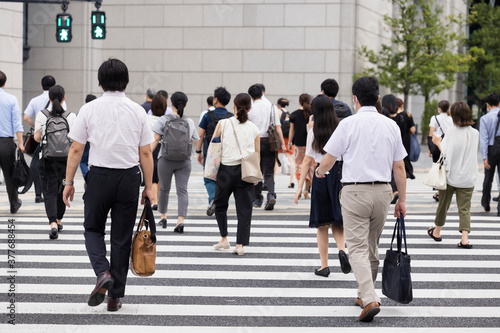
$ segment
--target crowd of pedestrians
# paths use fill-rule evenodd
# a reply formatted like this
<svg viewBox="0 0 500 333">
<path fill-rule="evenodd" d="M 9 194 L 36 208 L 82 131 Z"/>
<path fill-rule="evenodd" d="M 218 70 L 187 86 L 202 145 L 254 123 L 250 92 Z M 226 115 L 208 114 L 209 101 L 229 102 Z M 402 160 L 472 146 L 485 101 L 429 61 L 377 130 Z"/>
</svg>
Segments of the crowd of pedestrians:
<svg viewBox="0 0 500 333">
<path fill-rule="evenodd" d="M 221 161 L 216 180 L 203 178 L 208 197 L 207 216 L 215 215 L 221 238 L 212 248 L 219 250 L 231 249 L 227 218 L 230 195 L 234 195 L 237 218 L 237 229 L 233 253 L 242 256 L 250 243 L 252 210 L 263 206 L 270 212 L 278 203 L 274 178 L 278 164 L 290 174 L 290 188 L 297 186 L 294 198 L 296 204 L 301 197 L 311 199 L 309 227 L 317 229 L 317 242 L 321 265 L 313 273 L 327 278 L 330 273 L 328 254 L 330 229 L 337 248 L 341 271 L 346 274 L 353 272 L 358 284 L 358 293 L 354 303 L 363 309 L 358 319 L 369 323 L 380 310 L 380 299 L 374 288 L 379 266 L 378 245 L 390 205 L 394 204 L 394 216 L 406 216 L 406 178 L 415 179 L 409 158 L 410 135 L 416 132 L 413 117 L 405 111 L 401 100 L 390 94 L 380 99 L 378 81 L 372 77 L 360 77 L 352 86 L 354 113 L 347 103 L 337 100 L 339 85 L 335 79 L 327 79 L 320 84 L 321 94 L 314 97 L 305 93 L 298 96 L 299 110 L 288 112 L 289 101 L 282 97 L 275 104 L 267 99 L 265 87 L 261 82 L 234 96 L 232 113 L 227 108 L 233 96 L 223 87 L 217 87 L 207 101 L 207 106 L 196 123 L 185 115 L 189 96 L 179 91 L 170 95 L 164 90 L 147 89 L 145 102 L 140 106 L 125 95 L 129 77 L 127 66 L 118 59 L 108 59 L 98 69 L 98 81 L 105 94 L 98 98 L 90 94 L 77 114 L 66 108 L 64 88 L 58 85 L 52 76 L 42 77 L 43 93 L 31 100 L 24 113 L 24 121 L 34 129 L 34 139 L 39 143 L 33 155 L 31 166 L 35 188 L 35 202 L 43 202 L 49 223 L 49 238 L 55 240 L 63 229 L 62 219 L 75 194 L 74 178 L 79 165 L 85 181 L 84 206 L 84 232 L 86 249 L 98 282 L 88 298 L 88 306 L 100 305 L 108 294 L 107 310 L 120 310 L 125 292 L 132 235 L 140 197 L 143 204 L 147 198 L 161 215 L 159 224 L 166 229 L 171 184 L 174 176 L 178 203 L 174 232 L 183 233 L 189 204 L 188 183 L 191 173 L 193 148 L 200 164 L 205 166 L 208 148 L 212 142 L 221 142 Z M 489 114 L 481 118 L 480 133 L 472 127 L 471 113 L 467 103 L 440 101 L 438 114 L 430 119 L 429 142 L 437 147 L 429 155 L 435 163 L 441 155 L 446 158 L 447 188 L 436 193 L 434 199 L 439 202 L 434 223 L 427 233 L 434 241 L 442 241 L 441 233 L 452 198 L 456 194 L 459 213 L 460 248 L 471 248 L 468 238 L 471 228 L 470 213 L 471 199 L 477 176 L 477 145 L 483 157 L 485 173 L 481 203 L 486 211 L 490 210 L 491 186 L 500 162 L 500 139 L 497 140 L 500 98 L 496 93 L 485 98 Z M 8 78 L 0 71 L 0 164 L 5 180 L 12 214 L 16 213 L 22 204 L 12 177 L 16 149 L 24 150 L 21 114 L 16 98 L 3 90 Z M 263 180 L 254 184 L 242 180 L 242 157 L 258 152 Z M 107 260 L 105 238 L 107 217 L 111 211 L 111 256 Z M 277 139 L 271 134 L 270 128 L 275 128 Z M 141 181 L 145 189 L 139 196 Z M 496 209 L 500 217 L 500 203 Z"/>
</svg>

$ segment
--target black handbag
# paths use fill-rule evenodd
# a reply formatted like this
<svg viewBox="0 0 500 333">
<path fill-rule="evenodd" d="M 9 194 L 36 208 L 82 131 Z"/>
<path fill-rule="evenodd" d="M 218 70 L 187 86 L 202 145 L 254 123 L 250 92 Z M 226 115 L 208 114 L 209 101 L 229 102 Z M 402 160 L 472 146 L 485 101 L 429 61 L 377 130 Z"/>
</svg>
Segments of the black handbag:
<svg viewBox="0 0 500 333">
<path fill-rule="evenodd" d="M 407 252 L 407 247 L 404 220 L 403 216 L 401 215 L 396 222 L 392 238 L 390 249 L 386 251 L 386 255 L 382 273 L 382 293 L 390 299 L 398 303 L 407 304 L 411 302 L 413 298 L 412 292 L 411 271 L 410 263 L 411 259 Z M 393 243 L 397 233 L 397 251 L 393 251 Z M 402 252 L 402 243 L 403 239 L 405 244 L 405 252 Z"/>
<path fill-rule="evenodd" d="M 17 152 L 17 158 L 14 163 L 14 167 L 12 175 L 12 180 L 14 184 L 18 187 L 24 186 L 24 189 L 17 193 L 22 194 L 27 192 L 31 187 L 33 182 L 32 179 L 30 169 L 25 160 L 24 155 L 20 149 Z"/>
<path fill-rule="evenodd" d="M 34 139 L 34 132 L 33 128 L 30 128 L 24 139 L 24 143 L 25 153 L 30 156 L 31 156 L 34 154 L 37 144 L 37 143 Z"/>
</svg>

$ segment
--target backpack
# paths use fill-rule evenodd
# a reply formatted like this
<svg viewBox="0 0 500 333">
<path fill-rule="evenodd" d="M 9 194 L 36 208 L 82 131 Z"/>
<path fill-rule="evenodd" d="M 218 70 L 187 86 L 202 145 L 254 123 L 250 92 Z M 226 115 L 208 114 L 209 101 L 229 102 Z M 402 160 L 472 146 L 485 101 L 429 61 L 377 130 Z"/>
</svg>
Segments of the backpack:
<svg viewBox="0 0 500 333">
<path fill-rule="evenodd" d="M 217 125 L 220 120 L 232 117 L 235 114 L 228 112 L 226 114 L 222 116 L 216 116 L 214 111 L 208 111 L 207 114 L 210 119 L 210 123 L 209 123 L 205 132 L 205 135 L 204 140 L 206 143 L 207 147 L 212 137 L 214 132 Z"/>
<path fill-rule="evenodd" d="M 332 101 L 334 105 L 334 109 L 340 121 L 341 120 L 352 115 L 352 113 L 351 109 L 347 106 L 343 102 L 335 100 L 332 100 Z"/>
<path fill-rule="evenodd" d="M 41 149 L 43 158 L 67 158 L 71 144 L 71 141 L 68 136 L 69 132 L 69 125 L 67 121 L 67 118 L 71 112 L 66 110 L 62 115 L 51 115 L 47 108 L 41 111 L 47 118 L 45 128 L 45 133 L 42 139 Z"/>
<path fill-rule="evenodd" d="M 191 131 L 187 119 L 175 116 L 175 115 L 170 114 L 166 116 L 167 121 L 164 128 L 162 143 L 162 157 L 168 160 L 179 161 L 190 159 L 192 151 Z"/>
<path fill-rule="evenodd" d="M 286 139 L 289 135 L 290 124 L 289 120 L 290 116 L 290 113 L 286 111 L 282 111 L 282 114 L 280 120 L 283 137 L 286 137 Z"/>
</svg>

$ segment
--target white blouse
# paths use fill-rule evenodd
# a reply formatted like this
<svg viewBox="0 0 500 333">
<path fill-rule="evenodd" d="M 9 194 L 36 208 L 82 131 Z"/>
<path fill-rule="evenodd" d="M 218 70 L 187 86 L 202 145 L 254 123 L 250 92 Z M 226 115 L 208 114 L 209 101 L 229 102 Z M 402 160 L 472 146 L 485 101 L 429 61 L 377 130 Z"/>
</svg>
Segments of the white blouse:
<svg viewBox="0 0 500 333">
<path fill-rule="evenodd" d="M 221 163 L 227 166 L 241 165 L 241 158 L 246 156 L 250 153 L 255 152 L 255 139 L 259 134 L 259 129 L 255 124 L 248 120 L 242 124 L 234 117 L 232 117 L 225 120 L 221 120 L 220 123 L 222 127 L 221 137 L 222 141 L 222 156 Z M 240 147 L 241 147 L 241 155 L 237 145 L 231 121 L 234 126 Z"/>
</svg>

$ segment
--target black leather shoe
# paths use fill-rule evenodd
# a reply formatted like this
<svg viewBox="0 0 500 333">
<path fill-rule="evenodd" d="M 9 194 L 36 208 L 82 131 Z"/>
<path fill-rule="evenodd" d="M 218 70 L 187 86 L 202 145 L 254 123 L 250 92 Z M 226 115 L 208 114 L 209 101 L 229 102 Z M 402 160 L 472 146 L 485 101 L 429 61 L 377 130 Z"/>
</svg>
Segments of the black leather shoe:
<svg viewBox="0 0 500 333">
<path fill-rule="evenodd" d="M 44 199 L 40 196 L 36 196 L 35 201 L 35 203 L 40 203 L 44 202 Z"/>
<path fill-rule="evenodd" d="M 18 204 L 13 207 L 11 207 L 10 212 L 11 210 L 11 214 L 16 214 L 19 210 L 22 205 L 22 200 L 20 199 L 18 199 Z"/>
<path fill-rule="evenodd" d="M 174 228 L 174 232 L 176 233 L 178 233 L 182 234 L 184 229 L 184 224 L 182 223 L 178 225 Z"/>
<path fill-rule="evenodd" d="M 164 218 L 165 219 L 161 219 L 159 222 L 159 224 L 163 227 L 161 228 L 166 229 L 167 224 L 167 220 Z"/>
<path fill-rule="evenodd" d="M 52 239 L 57 239 L 58 237 L 58 229 L 56 228 L 52 228 L 49 234 L 49 238 Z"/>
<path fill-rule="evenodd" d="M 157 211 L 158 209 L 158 205 L 153 205 L 152 208 L 152 210 Z"/>
<path fill-rule="evenodd" d="M 121 298 L 108 297 L 107 302 L 107 311 L 117 311 L 122 307 L 122 303 L 123 303 Z"/>
<path fill-rule="evenodd" d="M 276 198 L 275 198 L 272 196 L 270 196 L 267 201 L 265 205 L 265 210 L 273 210 L 274 208 L 275 203 L 276 205 Z"/>
<path fill-rule="evenodd" d="M 351 272 L 352 270 L 351 266 L 349 262 L 348 255 L 342 250 L 340 250 L 338 254 L 342 272 L 345 274 L 347 274 Z"/>
<path fill-rule="evenodd" d="M 114 282 L 113 277 L 108 269 L 97 276 L 97 281 L 96 285 L 89 298 L 88 303 L 89 306 L 96 306 L 100 304 L 104 301 L 106 292 L 113 286 Z"/>
<path fill-rule="evenodd" d="M 320 270 L 316 269 L 315 271 L 315 275 L 323 276 L 324 277 L 328 277 L 330 275 L 330 271 L 329 267 L 325 267 L 325 268 Z"/>
<path fill-rule="evenodd" d="M 57 229 L 58 227 L 58 232 L 62 231 L 63 229 L 63 225 L 62 224 L 58 224 Z"/>
<path fill-rule="evenodd" d="M 494 197 L 491 199 L 495 202 L 498 202 L 499 200 L 499 196 L 495 197 Z"/>
<path fill-rule="evenodd" d="M 482 205 L 485 211 L 485 212 L 489 212 L 490 210 L 490 205 L 488 204 L 486 205 Z"/>
</svg>

